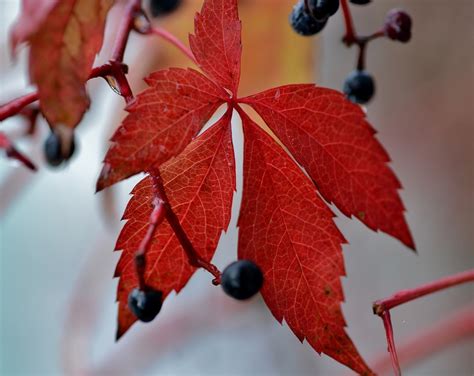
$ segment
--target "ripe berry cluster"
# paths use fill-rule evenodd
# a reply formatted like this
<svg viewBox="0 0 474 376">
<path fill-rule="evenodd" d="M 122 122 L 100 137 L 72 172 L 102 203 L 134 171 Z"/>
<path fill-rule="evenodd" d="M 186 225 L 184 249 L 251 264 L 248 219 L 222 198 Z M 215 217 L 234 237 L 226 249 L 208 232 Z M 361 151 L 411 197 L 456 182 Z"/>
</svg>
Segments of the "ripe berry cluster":
<svg viewBox="0 0 474 376">
<path fill-rule="evenodd" d="M 319 33 L 325 26 L 329 18 L 336 13 L 339 8 L 339 0 L 299 0 L 292 10 L 290 17 L 290 23 L 294 30 L 298 33 L 305 36 L 310 36 Z"/>
<path fill-rule="evenodd" d="M 346 20 L 346 34 L 343 40 L 347 46 L 357 45 L 359 49 L 359 54 L 356 69 L 349 74 L 346 79 L 343 86 L 343 91 L 346 95 L 348 99 L 356 103 L 365 104 L 371 100 L 375 92 L 375 82 L 373 78 L 369 73 L 365 71 L 365 53 L 368 42 L 381 37 L 386 37 L 390 39 L 406 43 L 411 39 L 411 32 L 412 22 L 410 16 L 402 10 L 396 9 L 391 10 L 387 15 L 382 29 L 368 36 L 357 36 L 353 28 L 351 16 L 347 0 L 299 0 L 293 9 L 290 15 L 290 23 L 293 29 L 299 34 L 306 36 L 314 35 L 322 30 L 330 17 L 336 13 L 342 1 L 343 14 Z M 372 0 L 349 0 L 351 4 L 362 5 L 369 4 Z"/>
</svg>

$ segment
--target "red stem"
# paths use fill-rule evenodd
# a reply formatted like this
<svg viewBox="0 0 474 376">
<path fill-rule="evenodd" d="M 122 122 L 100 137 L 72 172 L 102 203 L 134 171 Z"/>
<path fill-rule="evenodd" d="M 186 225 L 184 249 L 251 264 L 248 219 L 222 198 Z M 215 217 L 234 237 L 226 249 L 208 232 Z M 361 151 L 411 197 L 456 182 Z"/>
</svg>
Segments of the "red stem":
<svg viewBox="0 0 474 376">
<path fill-rule="evenodd" d="M 474 269 L 463 272 L 442 278 L 436 281 L 429 283 L 423 285 L 413 289 L 403 290 L 394 294 L 390 297 L 376 301 L 373 306 L 374 314 L 381 315 L 382 313 L 400 305 L 431 293 L 457 285 L 468 282 L 474 281 Z"/>
<path fill-rule="evenodd" d="M 115 42 L 111 60 L 122 62 L 124 58 L 124 55 L 130 33 L 133 28 L 134 19 L 136 13 L 140 11 L 141 7 L 141 0 L 129 0 L 125 7 L 124 16 L 123 20 L 119 28 L 117 37 Z"/>
<path fill-rule="evenodd" d="M 202 258 L 197 251 L 196 251 L 181 225 L 180 221 L 174 212 L 170 204 L 165 191 L 159 170 L 157 169 L 153 169 L 149 171 L 153 181 L 154 188 L 158 198 L 161 200 L 165 209 L 165 216 L 187 256 L 190 264 L 194 267 L 200 267 L 206 270 L 214 276 L 213 285 L 219 285 L 221 280 L 221 273 L 216 266 Z"/>
<path fill-rule="evenodd" d="M 150 29 L 149 34 L 152 34 L 160 37 L 169 42 L 180 50 L 190 59 L 197 65 L 199 65 L 198 64 L 195 57 L 190 49 L 184 45 L 181 41 L 172 34 L 166 30 L 160 27 L 154 27 Z"/>
<path fill-rule="evenodd" d="M 454 286 L 464 283 L 474 281 L 474 269 L 467 271 L 448 276 L 433 282 L 425 284 L 416 288 L 407 290 L 403 290 L 388 298 L 376 301 L 373 305 L 373 310 L 374 314 L 378 315 L 382 318 L 385 328 L 389 353 L 390 351 L 394 371 L 397 376 L 401 375 L 400 367 L 394 342 L 393 331 L 389 310 L 400 305 L 429 294 Z"/>
<path fill-rule="evenodd" d="M 343 36 L 343 41 L 349 46 L 356 42 L 357 39 L 353 21 L 349 6 L 347 0 L 340 0 L 340 2 L 344 19 L 345 23 L 346 31 L 344 38 Z"/>
<path fill-rule="evenodd" d="M 393 330 L 390 313 L 389 311 L 384 311 L 380 316 L 382 319 L 384 325 L 388 347 L 388 352 L 389 350 L 392 365 L 394 372 L 396 376 L 401 376 L 401 371 L 395 344 L 394 339 Z"/>
<path fill-rule="evenodd" d="M 159 195 L 155 187 L 155 192 L 154 207 L 150 217 L 149 227 L 145 236 L 142 240 L 140 244 L 138 249 L 135 254 L 135 262 L 136 272 L 139 282 L 139 286 L 140 290 L 144 291 L 146 287 L 145 278 L 146 261 L 145 254 L 148 249 L 150 245 L 157 228 L 163 220 L 165 216 L 165 208 L 162 201 L 159 197 Z"/>
<path fill-rule="evenodd" d="M 12 100 L 5 104 L 0 106 L 0 121 L 4 120 L 19 113 L 24 107 L 38 100 L 38 92 L 33 92 Z"/>
<path fill-rule="evenodd" d="M 30 159 L 17 150 L 15 146 L 11 141 L 7 135 L 0 131 L 0 149 L 4 149 L 8 158 L 14 159 L 18 161 L 28 168 L 33 171 L 37 170 L 36 166 L 30 161 Z"/>
<path fill-rule="evenodd" d="M 400 360 L 404 367 L 415 363 L 451 345 L 474 336 L 474 304 L 452 314 L 448 317 L 415 334 L 410 338 L 398 345 L 398 353 Z M 389 358 L 385 353 L 372 362 L 373 368 L 377 373 L 382 374 L 386 373 L 391 367 L 391 355 Z"/>
<path fill-rule="evenodd" d="M 361 36 L 357 35 L 354 24 L 351 12 L 347 0 L 340 0 L 343 15 L 345 23 L 345 27 L 346 31 L 342 41 L 349 47 L 356 43 L 359 50 L 358 54 L 357 67 L 358 70 L 362 70 L 365 69 L 365 57 L 366 47 L 369 42 L 376 39 L 381 37 L 385 37 L 385 34 L 383 30 L 378 31 L 368 36 Z"/>
</svg>

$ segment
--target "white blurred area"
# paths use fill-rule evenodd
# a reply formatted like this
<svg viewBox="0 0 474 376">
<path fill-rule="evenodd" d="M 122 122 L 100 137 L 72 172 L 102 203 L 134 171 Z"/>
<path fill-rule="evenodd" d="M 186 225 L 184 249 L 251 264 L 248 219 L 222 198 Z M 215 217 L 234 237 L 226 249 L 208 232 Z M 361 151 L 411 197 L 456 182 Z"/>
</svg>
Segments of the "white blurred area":
<svg viewBox="0 0 474 376">
<path fill-rule="evenodd" d="M 306 344 L 301 344 L 286 326 L 277 323 L 259 298 L 245 304 L 233 302 L 211 284 L 211 277 L 202 271 L 197 272 L 183 292 L 169 297 L 156 321 L 148 325 L 136 324 L 117 345 L 114 341 L 116 320 L 115 292 L 116 282 L 112 278 L 118 254 L 112 252 L 120 227 L 120 217 L 137 177 L 122 183 L 114 190 L 117 209 L 111 220 L 103 220 L 104 194 L 94 194 L 95 183 L 112 129 L 118 124 L 123 103 L 102 80 L 95 80 L 87 85 L 93 99 L 91 108 L 78 129 L 79 152 L 67 167 L 58 171 L 45 166 L 41 154 L 42 143 L 49 130 L 42 119 L 36 141 L 22 141 L 17 145 L 39 163 L 40 171 L 35 175 L 1 158 L 0 166 L 0 375 L 254 375 L 349 375 L 348 371 L 325 356 L 320 357 Z M 368 108 L 368 115 L 393 159 L 392 165 L 404 186 L 402 194 L 418 250 L 417 256 L 388 236 L 371 232 L 360 223 L 340 216 L 336 221 L 351 244 L 344 247 L 348 278 L 344 279 L 346 302 L 343 306 L 351 336 L 368 363 L 387 349 L 381 320 L 372 314 L 371 305 L 374 300 L 437 278 L 474 267 L 474 118 L 472 114 L 474 78 L 474 2 L 469 0 L 376 0 L 370 7 L 353 7 L 357 29 L 363 33 L 376 29 L 388 9 L 401 6 L 414 17 L 414 39 L 407 45 L 381 40 L 368 47 L 368 68 L 377 80 L 377 96 Z M 392 314 L 397 343 L 474 300 L 474 287 L 466 284 L 395 309 Z M 10 58 L 7 33 L 19 9 L 19 1 L 0 0 L 0 103 L 27 92 L 26 55 L 24 49 L 15 63 Z M 348 50 L 339 42 L 343 31 L 342 14 L 337 14 L 317 40 L 321 47 L 320 76 L 322 85 L 340 89 L 344 77 L 354 66 L 356 49 Z M 455 346 L 405 370 L 404 375 L 467 376 L 474 374 L 473 340 Z M 133 37 L 125 58 L 131 67 L 133 88 L 147 72 L 144 57 L 164 42 Z M 236 218 L 234 214 L 229 232 L 221 240 L 215 261 L 220 268 L 236 256 Z M 237 120 L 233 125 L 238 171 L 241 171 L 241 136 Z M 0 124 L 8 130 L 22 127 L 18 118 Z M 241 183 L 240 177 L 234 207 L 238 207 Z M 20 190 L 15 201 L 9 199 Z"/>
</svg>

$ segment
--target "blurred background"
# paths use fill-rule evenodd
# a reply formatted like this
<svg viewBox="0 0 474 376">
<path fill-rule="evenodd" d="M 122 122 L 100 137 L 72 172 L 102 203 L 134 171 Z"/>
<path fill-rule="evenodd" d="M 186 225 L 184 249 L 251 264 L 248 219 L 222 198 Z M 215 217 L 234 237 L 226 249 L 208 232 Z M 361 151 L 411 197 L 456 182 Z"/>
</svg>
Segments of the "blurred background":
<svg viewBox="0 0 474 376">
<path fill-rule="evenodd" d="M 100 79 L 87 83 L 93 104 L 78 129 L 79 151 L 66 167 L 55 171 L 45 165 L 41 146 L 49 131 L 43 119 L 32 139 L 19 139 L 17 143 L 41 168 L 35 175 L 2 158 L 0 168 L 0 375 L 350 375 L 350 371 L 325 356 L 319 356 L 305 343 L 301 344 L 285 324 L 278 324 L 259 297 L 246 304 L 236 303 L 211 285 L 209 275 L 199 270 L 181 294 L 169 296 L 156 322 L 145 325 L 138 323 L 118 343 L 114 342 L 116 324 L 115 281 L 111 278 L 119 255 L 112 252 L 121 225 L 120 218 L 130 190 L 141 177 L 131 178 L 105 193 L 93 194 L 108 139 L 123 117 L 123 102 Z M 364 35 L 380 28 L 387 11 L 395 7 L 405 9 L 414 18 L 413 39 L 407 45 L 382 39 L 374 42 L 368 48 L 367 69 L 376 79 L 377 95 L 367 108 L 369 120 L 379 132 L 378 136 L 393 158 L 392 166 L 405 187 L 401 193 L 418 250 L 416 256 L 396 240 L 374 232 L 338 213 L 337 223 L 350 243 L 344 247 L 347 275 L 343 280 L 347 302 L 343 306 L 350 336 L 370 365 L 379 364 L 382 371 L 392 372 L 378 361 L 387 351 L 382 321 L 371 313 L 372 302 L 400 290 L 474 267 L 474 70 L 474 0 L 376 0 L 369 6 L 352 8 L 357 31 Z M 282 0 L 240 1 L 244 47 L 241 94 L 291 82 L 312 82 L 340 90 L 345 77 L 355 67 L 356 51 L 340 43 L 344 31 L 342 13 L 335 15 L 320 36 L 307 39 L 293 33 L 286 20 L 294 1 Z M 464 285 L 410 303 L 391 311 L 398 345 L 474 301 L 474 286 Z M 8 32 L 19 11 L 19 0 L 0 0 L 0 104 L 28 91 L 25 49 L 14 62 L 8 49 Z M 188 66 L 187 61 L 163 41 L 132 35 L 125 58 L 135 93 L 144 88 L 141 79 L 153 70 L 169 66 Z M 405 375 L 464 376 L 474 375 L 474 342 L 471 338 L 413 364 L 402 363 Z M 186 0 L 183 8 L 157 22 L 175 32 L 183 41 L 192 29 L 193 14 L 202 1 Z M 222 268 L 236 257 L 236 214 L 227 233 L 222 237 L 214 262 Z M 109 15 L 106 44 L 98 61 L 106 61 L 120 9 L 120 3 Z M 238 174 L 242 170 L 239 118 L 233 122 Z M 2 128 L 16 135 L 26 124 L 18 116 L 2 123 Z M 239 207 L 241 178 L 233 208 Z"/>
</svg>

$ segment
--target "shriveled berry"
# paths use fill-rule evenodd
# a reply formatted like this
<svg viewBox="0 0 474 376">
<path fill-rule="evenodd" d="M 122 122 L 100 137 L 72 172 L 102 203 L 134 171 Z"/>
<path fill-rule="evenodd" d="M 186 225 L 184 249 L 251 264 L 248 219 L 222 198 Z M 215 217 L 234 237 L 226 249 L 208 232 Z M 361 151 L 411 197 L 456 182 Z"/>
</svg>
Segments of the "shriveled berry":
<svg viewBox="0 0 474 376">
<path fill-rule="evenodd" d="M 147 288 L 145 291 L 135 288 L 129 293 L 128 300 L 128 306 L 132 313 L 141 321 L 145 322 L 149 322 L 153 320 L 157 315 L 160 311 L 162 306 L 162 292 L 155 290 L 151 288 Z"/>
<path fill-rule="evenodd" d="M 363 5 L 367 4 L 371 2 L 371 0 L 349 0 L 351 3 L 359 5 Z"/>
<path fill-rule="evenodd" d="M 327 22 L 327 17 L 325 20 L 321 21 L 316 20 L 305 8 L 304 1 L 300 0 L 294 7 L 290 15 L 290 23 L 293 29 L 299 34 L 304 36 L 308 36 L 316 34 L 322 30 L 325 26 Z"/>
<path fill-rule="evenodd" d="M 259 291 L 263 284 L 263 275 L 259 267 L 251 261 L 247 260 L 239 260 L 228 265 L 224 270 L 221 277 L 221 285 L 226 294 L 236 299 L 241 300 L 249 299 Z"/>
<path fill-rule="evenodd" d="M 375 85 L 373 77 L 365 71 L 359 70 L 355 70 L 349 74 L 344 83 L 343 91 L 346 95 L 348 99 L 355 103 L 364 104 L 370 101 L 374 94 L 375 90 Z"/>
<path fill-rule="evenodd" d="M 309 0 L 309 7 L 312 14 L 315 19 L 321 22 L 327 20 L 331 16 L 335 14 L 339 8 L 339 0 Z"/>
<path fill-rule="evenodd" d="M 180 5 L 181 4 L 181 0 L 150 0 L 150 12 L 153 17 L 157 17 L 169 14 L 170 13 L 177 9 Z"/>
<path fill-rule="evenodd" d="M 389 11 L 385 19 L 384 26 L 384 31 L 387 36 L 391 39 L 400 41 L 406 43 L 411 39 L 411 34 L 412 22 L 411 18 L 408 13 L 402 10 L 397 9 L 393 9 Z"/>
</svg>

